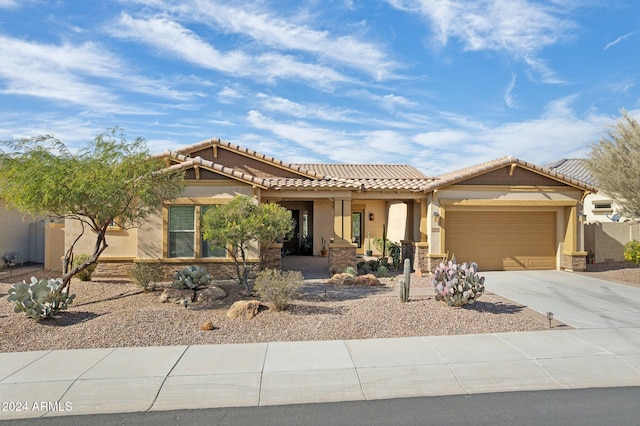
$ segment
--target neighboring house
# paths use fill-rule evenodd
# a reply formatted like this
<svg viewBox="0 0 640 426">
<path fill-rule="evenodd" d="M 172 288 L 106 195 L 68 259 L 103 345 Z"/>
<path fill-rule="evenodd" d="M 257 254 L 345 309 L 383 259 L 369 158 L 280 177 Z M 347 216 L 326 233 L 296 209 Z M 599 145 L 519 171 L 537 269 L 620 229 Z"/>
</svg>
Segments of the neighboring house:
<svg viewBox="0 0 640 426">
<path fill-rule="evenodd" d="M 585 223 L 604 222 L 624 222 L 630 220 L 620 214 L 621 208 L 612 197 L 600 190 L 596 193 L 589 194 L 585 197 L 584 204 Z M 562 159 L 544 166 L 551 170 L 577 180 L 588 184 L 597 188 L 597 184 L 585 166 L 586 160 L 582 159 Z"/>
<path fill-rule="evenodd" d="M 580 202 L 586 194 L 596 190 L 591 185 L 512 157 L 507 157 L 435 177 L 428 177 L 408 165 L 338 164 L 291 164 L 215 138 L 157 156 L 166 158 L 167 167 L 185 171 L 186 186 L 181 196 L 163 203 L 158 212 L 135 229 L 127 230 L 115 229 L 107 236 L 109 246 L 100 259 L 98 273 L 123 274 L 135 262 L 162 262 L 176 269 L 192 264 L 205 265 L 214 277 L 227 276 L 231 264 L 224 250 L 207 248 L 200 235 L 200 218 L 206 209 L 225 203 L 238 194 L 252 197 L 256 203 L 275 202 L 290 210 L 297 223 L 294 235 L 280 247 L 251 250 L 252 262 L 266 261 L 278 265 L 281 251 L 296 253 L 309 249 L 313 255 L 320 255 L 321 239 L 330 240 L 327 268 L 332 271 L 342 271 L 347 267 L 356 265 L 357 257 L 369 249 L 368 240 L 382 236 L 383 226 L 387 228 L 389 238 L 403 245 L 403 256 L 412 259 L 414 268 L 421 272 L 429 271 L 441 259 L 455 255 L 458 261 L 476 261 L 482 270 L 525 269 L 584 269 L 585 261 L 578 214 L 582 209 Z M 67 245 L 78 233 L 78 225 L 69 220 L 65 224 Z M 85 237 L 80 242 L 75 253 L 90 252 L 95 241 Z"/>
<path fill-rule="evenodd" d="M 621 209 L 612 197 L 598 189 L 598 192 L 589 194 L 585 197 L 583 204 L 585 248 L 588 252 L 590 261 L 597 263 L 611 261 L 623 261 L 624 245 L 633 239 L 640 240 L 640 230 L 638 224 L 620 213 Z M 551 170 L 598 188 L 597 183 L 585 166 L 586 160 L 582 159 L 562 159 L 546 165 Z"/>
</svg>

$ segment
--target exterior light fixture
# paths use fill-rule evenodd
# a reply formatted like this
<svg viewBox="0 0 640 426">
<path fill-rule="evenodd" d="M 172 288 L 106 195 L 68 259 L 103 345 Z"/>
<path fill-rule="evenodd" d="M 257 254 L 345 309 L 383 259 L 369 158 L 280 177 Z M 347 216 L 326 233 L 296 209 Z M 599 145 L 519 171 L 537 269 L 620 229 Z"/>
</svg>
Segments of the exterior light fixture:
<svg viewBox="0 0 640 426">
<path fill-rule="evenodd" d="M 439 212 L 434 212 L 433 215 L 433 221 L 434 223 L 438 223 L 440 218 L 440 216 Z"/>
<path fill-rule="evenodd" d="M 549 326 L 550 330 L 552 328 L 551 323 L 551 322 L 553 318 L 553 313 L 551 312 L 547 312 L 546 314 L 547 318 L 549 321 Z"/>
<path fill-rule="evenodd" d="M 372 221 L 374 220 L 374 213 L 369 213 L 369 220 Z"/>
</svg>

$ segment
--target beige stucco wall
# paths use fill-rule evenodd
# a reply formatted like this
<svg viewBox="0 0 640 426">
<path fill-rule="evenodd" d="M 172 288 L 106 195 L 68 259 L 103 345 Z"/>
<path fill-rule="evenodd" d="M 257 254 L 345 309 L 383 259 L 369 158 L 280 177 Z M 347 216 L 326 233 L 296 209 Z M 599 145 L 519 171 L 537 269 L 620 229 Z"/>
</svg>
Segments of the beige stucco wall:
<svg viewBox="0 0 640 426">
<path fill-rule="evenodd" d="M 102 259 L 110 258 L 127 259 L 136 257 L 136 242 L 138 231 L 136 227 L 129 229 L 116 229 L 107 231 L 106 238 L 107 248 L 101 255 Z M 74 254 L 93 254 L 96 242 L 96 233 L 85 225 L 83 234 L 76 244 L 74 250 Z M 82 225 L 80 221 L 72 219 L 65 219 L 65 251 L 69 248 L 77 236 L 82 235 Z"/>
<path fill-rule="evenodd" d="M 45 230 L 45 240 L 46 242 L 44 260 L 44 270 L 62 270 L 62 264 L 61 259 L 63 258 L 65 251 L 65 244 L 64 223 L 46 223 Z"/>
<path fill-rule="evenodd" d="M 388 223 L 387 238 L 394 242 L 399 242 L 407 238 L 410 225 L 409 221 L 410 217 L 409 214 L 410 214 L 407 203 L 403 202 L 395 202 L 389 203 L 388 212 Z"/>
<path fill-rule="evenodd" d="M 45 217 L 36 217 L 11 209 L 6 208 L 4 203 L 0 202 L 0 257 L 6 253 L 14 251 L 18 253 L 20 262 L 35 262 L 42 263 L 44 260 L 44 227 Z M 4 267 L 4 263 L 0 258 L 0 268 Z"/>
<path fill-rule="evenodd" d="M 585 225 L 585 250 L 590 251 L 595 254 L 595 262 L 600 263 L 608 261 L 620 261 L 624 260 L 624 245 L 630 241 L 634 240 L 640 240 L 640 224 L 632 222 L 625 222 L 623 223 L 594 223 Z"/>
<path fill-rule="evenodd" d="M 313 224 L 314 246 L 313 255 L 319 255 L 322 248 L 322 243 L 321 239 L 324 238 L 327 240 L 327 246 L 330 239 L 334 238 L 333 217 L 333 205 L 331 201 L 326 199 L 322 199 L 313 201 Z"/>
</svg>

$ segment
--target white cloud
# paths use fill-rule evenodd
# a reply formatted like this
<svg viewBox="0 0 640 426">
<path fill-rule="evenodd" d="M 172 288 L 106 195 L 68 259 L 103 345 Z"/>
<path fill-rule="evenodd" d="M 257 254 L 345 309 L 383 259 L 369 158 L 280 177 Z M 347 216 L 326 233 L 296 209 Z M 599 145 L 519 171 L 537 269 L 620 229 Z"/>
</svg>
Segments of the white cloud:
<svg viewBox="0 0 640 426">
<path fill-rule="evenodd" d="M 189 18 L 226 31 L 251 37 L 256 43 L 280 50 L 292 50 L 304 52 L 335 61 L 374 76 L 378 79 L 386 79 L 392 76 L 393 72 L 397 65 L 388 58 L 383 48 L 373 43 L 361 41 L 355 35 L 334 35 L 327 31 L 321 31 L 313 29 L 306 23 L 301 25 L 288 21 L 284 18 L 268 12 L 261 12 L 255 8 L 247 8 L 245 3 L 240 7 L 235 7 L 225 3 L 224 5 L 208 1 L 196 0 L 189 6 L 180 7 L 181 12 Z"/>
<path fill-rule="evenodd" d="M 633 31 L 617 38 L 613 41 L 606 44 L 603 50 L 606 50 L 614 46 L 627 38 L 628 38 L 638 33 L 640 31 Z"/>
<path fill-rule="evenodd" d="M 360 114 L 356 111 L 342 109 L 324 105 L 314 104 L 308 104 L 304 105 L 279 96 L 269 96 L 265 94 L 259 94 L 258 97 L 261 107 L 266 110 L 286 114 L 297 118 L 312 119 L 316 119 L 325 121 L 340 122 L 350 122 L 352 123 L 360 121 L 355 117 Z"/>
<path fill-rule="evenodd" d="M 240 50 L 225 52 L 220 51 L 193 32 L 178 23 L 165 18 L 158 18 L 138 19 L 123 13 L 115 26 L 109 30 L 112 36 L 140 41 L 155 48 L 162 54 L 168 54 L 200 67 L 217 71 L 237 77 L 241 76 L 264 80 L 268 82 L 277 79 L 301 79 L 316 85 L 323 86 L 336 82 L 347 80 L 344 76 L 328 68 L 318 65 L 299 62 L 295 57 L 269 52 L 255 56 Z"/>
<path fill-rule="evenodd" d="M 167 83 L 152 80 L 124 71 L 129 68 L 126 63 L 96 44 L 86 43 L 79 45 L 65 44 L 59 45 L 41 44 L 0 36 L 0 55 L 3 59 L 0 63 L 0 78 L 5 81 L 5 87 L 0 91 L 5 94 L 30 96 L 75 104 L 104 112 L 112 112 L 136 114 L 148 114 L 149 110 L 136 105 L 128 105 L 120 100 L 120 96 L 103 83 L 107 81 L 128 91 L 173 99 L 185 100 L 191 98 L 193 94 L 172 89 Z"/>
<path fill-rule="evenodd" d="M 470 0 L 466 1 L 446 0 L 387 0 L 389 4 L 396 8 L 424 16 L 431 24 L 435 37 L 441 45 L 446 45 L 451 37 L 460 41 L 466 50 L 475 51 L 487 50 L 507 53 L 531 66 L 533 70 L 540 74 L 544 82 L 555 83 L 558 79 L 550 69 L 537 57 L 540 51 L 570 37 L 576 24 L 562 16 L 563 12 L 559 5 L 553 7 L 525 0 Z"/>
<path fill-rule="evenodd" d="M 6 9 L 13 8 L 17 8 L 19 4 L 18 3 L 16 0 L 0 0 L 0 8 L 8 8 Z"/>
<path fill-rule="evenodd" d="M 516 80 L 516 76 L 514 73 L 510 82 L 505 91 L 503 98 L 505 102 L 506 105 L 510 108 L 515 108 L 516 104 L 515 100 L 513 96 L 513 91 L 515 87 Z"/>
</svg>

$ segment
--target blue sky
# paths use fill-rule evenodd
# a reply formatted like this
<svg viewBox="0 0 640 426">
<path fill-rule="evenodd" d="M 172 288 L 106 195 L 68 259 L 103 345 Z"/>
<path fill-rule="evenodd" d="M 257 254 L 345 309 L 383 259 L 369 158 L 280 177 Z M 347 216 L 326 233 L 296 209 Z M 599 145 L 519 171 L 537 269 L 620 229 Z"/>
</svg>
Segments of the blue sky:
<svg viewBox="0 0 640 426">
<path fill-rule="evenodd" d="M 589 148 L 620 115 L 621 107 L 640 117 L 640 3 L 636 0 L 275 0 L 246 1 L 164 0 L 98 1 L 0 0 L 0 138 L 4 140 L 50 133 L 76 149 L 106 129 L 117 125 L 126 129 L 129 138 L 144 137 L 153 153 L 215 137 L 291 162 L 398 163 L 414 165 L 429 176 L 508 155 L 541 164 L 563 158 L 585 156 Z"/>
</svg>

